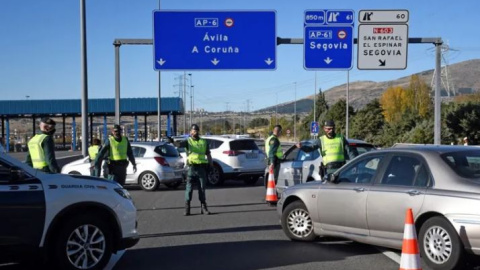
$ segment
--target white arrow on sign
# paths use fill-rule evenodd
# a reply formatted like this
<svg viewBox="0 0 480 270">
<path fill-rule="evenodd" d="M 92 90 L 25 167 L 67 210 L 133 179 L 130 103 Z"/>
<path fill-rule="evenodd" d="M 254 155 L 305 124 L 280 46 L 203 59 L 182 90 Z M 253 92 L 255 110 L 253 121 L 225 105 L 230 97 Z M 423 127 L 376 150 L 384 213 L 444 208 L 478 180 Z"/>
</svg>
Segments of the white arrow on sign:
<svg viewBox="0 0 480 270">
<path fill-rule="evenodd" d="M 157 62 L 161 67 L 166 61 L 167 60 L 163 60 L 161 57 Z"/>
<path fill-rule="evenodd" d="M 215 58 L 212 60 L 210 61 L 215 65 L 217 65 L 220 61 Z"/>
<path fill-rule="evenodd" d="M 329 57 L 328 57 L 325 59 L 323 60 L 328 64 L 329 64 L 334 60 Z"/>
<path fill-rule="evenodd" d="M 270 65 L 275 61 L 270 58 L 269 58 L 266 60 L 264 61 L 269 65 Z"/>
</svg>

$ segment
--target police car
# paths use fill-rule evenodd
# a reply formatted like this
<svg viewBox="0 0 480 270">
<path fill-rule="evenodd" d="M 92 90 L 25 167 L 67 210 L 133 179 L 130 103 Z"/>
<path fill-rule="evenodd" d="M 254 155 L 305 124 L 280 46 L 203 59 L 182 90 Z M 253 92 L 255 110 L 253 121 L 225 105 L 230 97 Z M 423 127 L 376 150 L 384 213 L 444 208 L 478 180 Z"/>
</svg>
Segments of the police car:
<svg viewBox="0 0 480 270">
<path fill-rule="evenodd" d="M 113 253 L 135 245 L 139 240 L 137 230 L 136 209 L 128 192 L 115 182 L 103 180 L 98 178 L 76 175 L 48 174 L 38 171 L 3 153 L 0 153 L 0 263 L 25 261 L 30 264 L 47 262 L 54 267 L 61 269 L 103 269 Z"/>
</svg>

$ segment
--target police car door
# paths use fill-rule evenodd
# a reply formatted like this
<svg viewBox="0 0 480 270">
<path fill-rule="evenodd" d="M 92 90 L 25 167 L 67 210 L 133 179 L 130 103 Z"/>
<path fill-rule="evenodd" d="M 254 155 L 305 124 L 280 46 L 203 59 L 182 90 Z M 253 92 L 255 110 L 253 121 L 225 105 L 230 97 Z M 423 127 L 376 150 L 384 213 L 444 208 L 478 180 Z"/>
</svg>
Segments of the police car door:
<svg viewBox="0 0 480 270">
<path fill-rule="evenodd" d="M 7 160 L 0 157 L 0 251 L 1 257 L 15 254 L 20 251 L 25 252 L 33 249 L 38 248 L 43 233 L 45 218 L 45 198 L 42 184 L 40 180 L 28 174 Z"/>
</svg>

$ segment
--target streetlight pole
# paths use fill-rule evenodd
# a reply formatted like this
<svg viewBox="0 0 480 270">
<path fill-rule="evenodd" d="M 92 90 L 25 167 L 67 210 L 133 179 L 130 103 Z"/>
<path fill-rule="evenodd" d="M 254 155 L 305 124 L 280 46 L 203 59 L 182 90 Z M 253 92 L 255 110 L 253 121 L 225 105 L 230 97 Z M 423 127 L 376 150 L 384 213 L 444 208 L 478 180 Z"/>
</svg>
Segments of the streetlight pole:
<svg viewBox="0 0 480 270">
<path fill-rule="evenodd" d="M 192 120 L 193 104 L 193 87 L 194 87 L 192 83 L 192 75 L 190 72 L 188 75 L 190 79 L 189 82 L 190 80 L 190 127 L 192 124 Z"/>
<path fill-rule="evenodd" d="M 297 117 L 296 106 L 296 98 L 297 88 L 297 84 L 295 81 L 294 85 L 295 83 L 295 94 L 294 111 L 294 140 L 296 143 L 296 121 Z"/>
</svg>

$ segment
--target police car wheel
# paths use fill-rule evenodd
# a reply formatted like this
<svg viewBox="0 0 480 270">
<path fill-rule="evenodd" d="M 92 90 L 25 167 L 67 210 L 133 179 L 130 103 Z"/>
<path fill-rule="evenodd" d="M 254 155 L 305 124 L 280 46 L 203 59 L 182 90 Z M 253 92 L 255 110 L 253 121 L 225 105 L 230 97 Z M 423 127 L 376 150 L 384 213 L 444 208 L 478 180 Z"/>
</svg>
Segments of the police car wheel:
<svg viewBox="0 0 480 270">
<path fill-rule="evenodd" d="M 91 214 L 72 217 L 61 226 L 61 229 L 56 239 L 54 251 L 55 255 L 52 261 L 56 263 L 60 269 L 85 269 L 90 270 L 103 269 L 110 259 L 112 252 L 112 235 L 109 226 L 102 220 L 100 216 Z"/>
<path fill-rule="evenodd" d="M 139 184 L 143 190 L 148 191 L 153 191 L 157 189 L 159 185 L 159 181 L 157 177 L 154 173 L 150 172 L 143 172 L 139 177 Z"/>
</svg>

